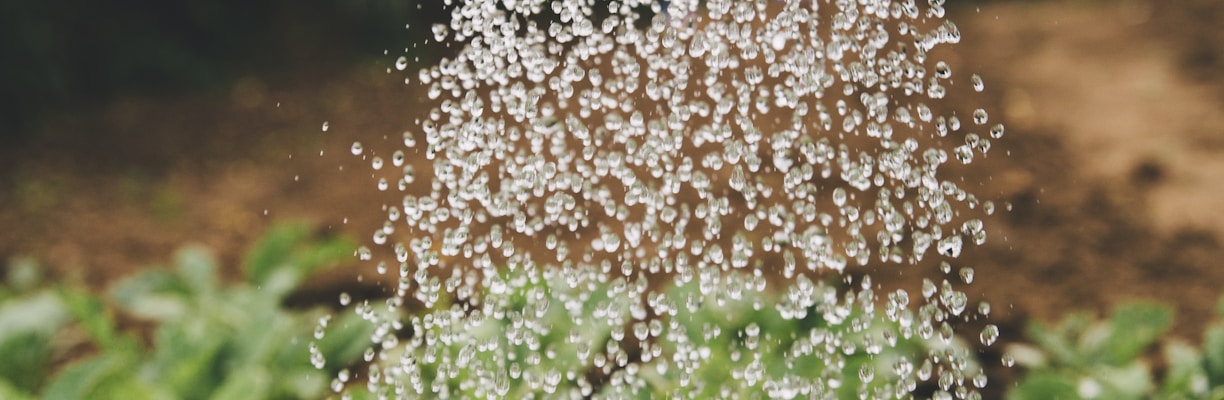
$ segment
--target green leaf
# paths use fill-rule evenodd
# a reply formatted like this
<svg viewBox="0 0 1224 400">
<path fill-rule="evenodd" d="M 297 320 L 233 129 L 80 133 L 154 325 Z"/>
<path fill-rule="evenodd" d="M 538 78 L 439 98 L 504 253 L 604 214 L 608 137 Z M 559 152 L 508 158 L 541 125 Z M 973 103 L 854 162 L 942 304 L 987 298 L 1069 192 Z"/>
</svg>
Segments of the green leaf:
<svg viewBox="0 0 1224 400">
<path fill-rule="evenodd" d="M 5 341 L 10 336 L 23 334 L 29 332 L 35 332 L 45 335 L 52 335 L 68 322 L 69 316 L 64 304 L 53 292 L 44 291 L 36 294 L 13 300 L 8 301 L 0 305 L 0 342 Z"/>
<path fill-rule="evenodd" d="M 305 331 L 306 327 L 302 324 L 293 325 L 284 315 L 279 314 L 262 322 L 245 326 L 233 334 L 232 343 L 233 348 L 232 354 L 226 361 L 225 368 L 234 369 L 252 365 L 261 365 L 271 362 L 286 338 L 298 331 Z"/>
<path fill-rule="evenodd" d="M 138 350 L 135 339 L 120 333 L 116 329 L 111 313 L 98 298 L 84 290 L 63 288 L 58 291 L 59 297 L 63 302 L 69 312 L 85 330 L 99 347 L 102 351 L 116 351 L 122 353 L 135 354 Z"/>
<path fill-rule="evenodd" d="M 216 290 L 217 284 L 216 268 L 217 263 L 211 251 L 200 245 L 189 245 L 181 248 L 175 253 L 175 268 L 177 272 L 183 279 L 187 286 L 199 294 L 209 294 Z"/>
<path fill-rule="evenodd" d="M 1092 368 L 1087 379 L 1081 379 L 1081 382 L 1092 382 L 1097 385 L 1097 395 L 1092 398 L 1105 398 L 1119 400 L 1143 398 L 1151 394 L 1153 387 L 1151 373 L 1147 363 L 1136 361 L 1122 367 L 1117 367 L 1106 365 L 1097 365 Z"/>
<path fill-rule="evenodd" d="M 1109 334 L 1102 345 L 1100 355 L 1104 361 L 1112 365 L 1119 366 L 1125 365 L 1140 356 L 1145 350 L 1151 346 L 1166 332 L 1171 328 L 1173 320 L 1173 311 L 1169 306 L 1155 303 L 1127 303 L 1114 308 L 1109 320 Z"/>
<path fill-rule="evenodd" d="M 1209 327 L 1204 333 L 1203 345 L 1204 359 L 1204 364 L 1211 387 L 1224 386 L 1224 323 L 1216 323 Z"/>
<path fill-rule="evenodd" d="M 276 226 L 266 233 L 253 245 L 246 258 L 244 271 L 247 277 L 247 281 L 253 284 L 262 284 L 277 270 L 285 267 L 290 262 L 295 246 L 309 236 L 309 228 L 304 224 L 296 223 Z"/>
<path fill-rule="evenodd" d="M 177 323 L 164 324 L 159 328 L 155 343 L 155 351 L 152 360 L 145 364 L 144 370 L 151 381 L 162 383 L 173 390 L 179 399 L 204 399 L 212 390 L 220 385 L 223 375 L 220 365 L 229 335 L 217 325 L 198 320 L 185 320 Z"/>
<path fill-rule="evenodd" d="M 1032 371 L 1013 387 L 1006 397 L 1010 400 L 1074 400 L 1079 399 L 1076 382 L 1071 377 L 1049 370 Z"/>
<path fill-rule="evenodd" d="M 345 394 L 352 400 L 375 400 L 380 398 L 374 393 L 370 392 L 367 388 L 363 387 L 358 387 L 360 388 L 346 389 Z"/>
<path fill-rule="evenodd" d="M 0 381 L 7 381 L 12 383 L 16 389 L 32 393 L 37 391 L 42 385 L 51 357 L 51 349 L 49 345 L 50 335 L 42 332 L 28 331 L 21 334 L 10 336 L 0 342 Z"/>
<path fill-rule="evenodd" d="M 129 355 L 116 353 L 104 354 L 77 362 L 66 367 L 48 385 L 41 398 L 52 400 L 82 400 L 102 398 L 102 389 L 116 381 L 130 380 L 134 361 Z"/>
<path fill-rule="evenodd" d="M 138 317 L 156 320 L 164 320 L 185 317 L 190 310 L 189 300 L 191 291 L 181 277 L 164 270 L 150 270 L 125 279 L 116 284 L 110 291 L 111 296 L 121 308 Z"/>
<path fill-rule="evenodd" d="M 373 345 L 369 339 L 374 327 L 355 313 L 347 312 L 336 320 L 331 321 L 324 337 L 317 342 L 320 351 L 324 356 L 327 363 L 326 370 L 331 373 L 335 373 L 351 364 L 361 357 L 365 350 Z M 302 353 L 301 360 L 308 360 L 308 353 Z"/>
<path fill-rule="evenodd" d="M 1207 396 L 1208 382 L 1206 372 L 1202 363 L 1203 358 L 1198 350 L 1190 345 L 1178 342 L 1169 342 L 1164 347 L 1164 352 L 1168 367 L 1161 390 L 1162 394 L 1168 399 L 1181 398 L 1201 398 Z"/>
<path fill-rule="evenodd" d="M 0 399 L 11 400 L 32 400 L 35 398 L 27 392 L 20 389 L 11 383 L 3 379 L 0 379 Z"/>
<path fill-rule="evenodd" d="M 302 279 L 320 268 L 337 264 L 352 257 L 354 244 L 344 239 L 334 238 L 311 240 L 311 230 L 308 225 L 296 223 L 275 226 L 253 245 L 246 258 L 244 272 L 249 283 L 270 292 L 279 297 L 287 293 L 299 284 Z"/>
<path fill-rule="evenodd" d="M 250 365 L 232 372 L 209 398 L 216 400 L 259 400 L 268 398 L 273 380 L 266 368 L 256 365 Z"/>
<path fill-rule="evenodd" d="M 269 398 L 289 398 L 308 399 L 323 398 L 328 389 L 328 384 L 331 377 L 321 371 L 315 369 L 308 365 L 303 367 L 290 369 L 279 373 L 274 381 L 274 389 Z M 285 366 L 288 364 L 279 364 Z"/>
<path fill-rule="evenodd" d="M 1080 347 L 1074 344 L 1076 340 L 1086 328 L 1091 320 L 1090 316 L 1082 313 L 1074 313 L 1064 318 L 1055 328 L 1050 328 L 1043 324 L 1035 321 L 1029 324 L 1026 329 L 1027 336 L 1039 347 L 1044 351 L 1053 362 L 1060 365 L 1079 366 L 1087 361 L 1080 350 Z"/>
</svg>

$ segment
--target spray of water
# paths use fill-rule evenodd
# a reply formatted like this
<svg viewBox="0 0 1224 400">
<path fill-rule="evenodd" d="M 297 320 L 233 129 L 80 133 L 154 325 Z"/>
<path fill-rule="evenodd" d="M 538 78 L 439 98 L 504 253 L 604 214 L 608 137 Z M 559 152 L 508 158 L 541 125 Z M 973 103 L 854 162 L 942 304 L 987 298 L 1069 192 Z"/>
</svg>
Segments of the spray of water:
<svg viewBox="0 0 1224 400">
<path fill-rule="evenodd" d="M 362 248 L 359 257 L 379 264 L 379 273 L 398 274 L 398 288 L 384 304 L 358 303 L 354 308 L 376 327 L 369 352 L 368 390 L 380 397 L 719 397 L 906 398 L 925 384 L 935 398 L 977 398 L 986 378 L 972 355 L 956 345 L 951 321 L 990 313 L 987 303 L 974 308 L 953 283 L 925 281 L 920 297 L 876 285 L 865 271 L 958 257 L 966 244 L 980 244 L 987 238 L 977 212 L 993 213 L 993 203 L 981 203 L 941 167 L 951 161 L 968 165 L 1005 132 L 979 108 L 965 124 L 939 104 L 956 82 L 949 64 L 929 55 L 961 38 L 956 25 L 944 19 L 943 1 L 885 0 L 740 1 L 446 0 L 450 23 L 433 25 L 434 40 L 460 47 L 458 53 L 409 77 L 427 93 L 432 108 L 385 161 L 354 142 L 352 154 L 369 158 L 381 191 L 401 191 L 402 202 L 383 206 L 387 221 L 372 234 L 373 245 L 390 247 L 395 259 L 373 260 L 375 251 Z M 999 333 L 990 325 L 979 337 L 988 346 Z M 339 392 L 351 379 L 347 370 L 333 385 Z M 983 80 L 975 75 L 963 81 L 981 92 Z M 971 283 L 974 270 L 964 268 L 958 280 Z"/>
</svg>

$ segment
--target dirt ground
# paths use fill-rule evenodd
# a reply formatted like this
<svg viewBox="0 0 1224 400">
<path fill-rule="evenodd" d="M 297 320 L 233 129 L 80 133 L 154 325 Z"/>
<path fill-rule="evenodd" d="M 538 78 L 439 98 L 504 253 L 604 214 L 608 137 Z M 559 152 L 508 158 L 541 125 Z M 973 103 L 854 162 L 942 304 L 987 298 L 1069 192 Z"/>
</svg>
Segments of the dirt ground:
<svg viewBox="0 0 1224 400">
<path fill-rule="evenodd" d="M 951 62 L 963 77 L 976 72 L 987 81 L 986 108 L 1008 125 L 1007 133 L 988 158 L 966 173 L 984 182 L 979 192 L 1012 204 L 988 222 L 990 240 L 983 246 L 966 250 L 959 263 L 976 268 L 978 278 L 966 290 L 993 304 L 992 322 L 1003 327 L 1005 339 L 1020 339 L 1022 325 L 1032 318 L 1048 320 L 1078 308 L 1102 311 L 1123 299 L 1148 298 L 1173 303 L 1179 311 L 1174 333 L 1192 342 L 1215 315 L 1215 302 L 1224 292 L 1223 206 L 1224 182 L 1224 25 L 1224 6 L 1212 0 L 1154 1 L 1101 1 L 993 2 L 957 7 L 952 16 L 964 35 Z M 182 243 L 199 242 L 216 249 L 231 273 L 236 271 L 245 245 L 275 221 L 308 219 L 327 232 L 342 232 L 364 240 L 381 222 L 380 199 L 367 165 L 347 152 L 354 139 L 371 145 L 396 140 L 413 127 L 420 97 L 386 72 L 387 65 L 357 67 L 345 73 L 297 80 L 297 84 L 270 86 L 256 76 L 240 80 L 228 92 L 169 99 L 130 98 L 52 117 L 32 144 L 0 150 L 0 260 L 33 256 L 60 278 L 102 287 L 121 277 L 165 259 Z"/>
</svg>

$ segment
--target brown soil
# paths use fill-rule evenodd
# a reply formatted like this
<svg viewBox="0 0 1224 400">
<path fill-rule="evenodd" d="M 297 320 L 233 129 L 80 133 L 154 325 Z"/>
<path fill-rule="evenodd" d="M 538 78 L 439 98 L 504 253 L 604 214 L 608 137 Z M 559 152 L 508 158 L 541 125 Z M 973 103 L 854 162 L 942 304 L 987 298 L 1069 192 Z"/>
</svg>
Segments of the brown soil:
<svg viewBox="0 0 1224 400">
<path fill-rule="evenodd" d="M 1052 320 L 1072 309 L 1104 310 L 1123 299 L 1146 298 L 1169 302 L 1179 309 L 1175 334 L 1195 342 L 1203 326 L 1216 317 L 1215 302 L 1224 292 L 1224 271 L 1216 262 L 1224 257 L 1224 209 L 1218 202 L 1224 175 L 1224 31 L 1224 7 L 1211 0 L 996 3 L 964 6 L 953 12 L 964 38 L 950 60 L 960 77 L 979 72 L 988 83 L 984 98 L 992 117 L 1008 124 L 1007 133 L 991 154 L 966 173 L 983 184 L 976 192 L 1010 203 L 1011 212 L 998 212 L 988 223 L 990 239 L 985 246 L 968 249 L 958 263 L 976 268 L 977 278 L 968 290 L 993 305 L 992 322 L 1002 326 L 1007 339 L 1018 340 L 1028 319 Z M 306 219 L 325 229 L 366 239 L 383 218 L 377 208 L 381 201 L 367 163 L 348 154 L 355 139 L 371 147 L 388 148 L 413 126 L 421 97 L 379 67 L 366 66 L 328 80 L 273 87 L 254 77 L 241 80 L 227 93 L 172 99 L 129 99 L 54 117 L 32 144 L 0 151 L 0 259 L 34 256 L 60 278 L 103 287 L 121 277 L 165 259 L 181 244 L 198 241 L 217 250 L 230 275 L 235 273 L 247 244 L 275 220 Z"/>
</svg>

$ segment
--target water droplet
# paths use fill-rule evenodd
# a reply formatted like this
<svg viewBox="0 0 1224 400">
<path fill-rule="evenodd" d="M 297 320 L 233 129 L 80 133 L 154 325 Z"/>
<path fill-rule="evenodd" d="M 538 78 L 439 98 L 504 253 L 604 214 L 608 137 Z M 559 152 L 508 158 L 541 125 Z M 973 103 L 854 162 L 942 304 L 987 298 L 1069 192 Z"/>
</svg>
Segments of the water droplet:
<svg viewBox="0 0 1224 400">
<path fill-rule="evenodd" d="M 973 282 L 974 276 L 974 269 L 970 267 L 963 267 L 960 271 L 960 277 L 964 283 L 969 284 Z"/>
<path fill-rule="evenodd" d="M 952 73 L 950 66 L 944 61 L 938 61 L 935 68 L 936 76 L 942 79 L 947 79 L 951 77 Z"/>
<path fill-rule="evenodd" d="M 1004 125 L 1000 124 L 996 124 L 990 129 L 989 133 L 991 138 L 998 139 L 1003 136 L 1005 130 Z"/>
<path fill-rule="evenodd" d="M 836 187 L 833 192 L 833 201 L 836 206 L 841 207 L 846 204 L 847 196 L 845 189 L 841 187 Z"/>
<path fill-rule="evenodd" d="M 983 345 L 988 346 L 992 345 L 999 337 L 999 329 L 996 325 L 992 324 L 987 324 L 983 329 L 980 334 L 980 340 Z"/>
<path fill-rule="evenodd" d="M 944 238 L 938 243 L 938 249 L 939 253 L 953 258 L 959 257 L 962 247 L 962 240 L 960 236 L 955 235 Z"/>
<path fill-rule="evenodd" d="M 400 167 L 404 164 L 405 158 L 405 153 L 401 150 L 396 150 L 392 156 L 392 165 L 396 167 Z"/>
<path fill-rule="evenodd" d="M 356 155 L 360 155 L 363 153 L 364 149 L 361 143 L 356 141 L 352 143 L 351 149 L 351 153 L 356 156 Z"/>
</svg>

